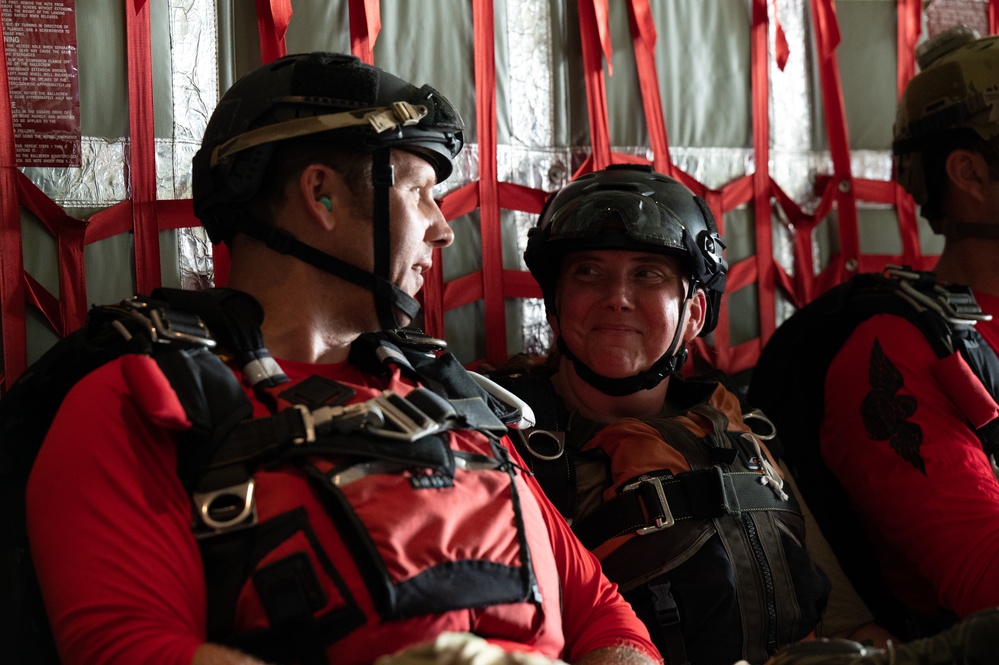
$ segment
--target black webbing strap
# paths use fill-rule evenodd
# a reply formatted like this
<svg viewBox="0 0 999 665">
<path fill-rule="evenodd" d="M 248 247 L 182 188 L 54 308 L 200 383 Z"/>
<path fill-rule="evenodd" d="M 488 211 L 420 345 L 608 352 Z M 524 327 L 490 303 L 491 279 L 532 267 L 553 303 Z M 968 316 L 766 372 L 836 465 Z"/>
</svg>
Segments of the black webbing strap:
<svg viewBox="0 0 999 665">
<path fill-rule="evenodd" d="M 659 584 L 651 583 L 648 586 L 657 622 L 660 628 L 663 643 L 666 647 L 665 662 L 671 665 L 688 665 L 688 661 L 681 628 L 681 622 L 679 610 L 670 590 L 670 581 L 666 580 Z"/>
<path fill-rule="evenodd" d="M 738 515 L 743 512 L 772 510 L 800 512 L 796 502 L 791 498 L 782 501 L 769 486 L 760 484 L 761 474 L 750 472 L 725 473 L 717 465 L 710 468 L 680 473 L 674 476 L 643 476 L 615 497 L 573 523 L 573 531 L 584 545 L 591 550 L 612 538 L 646 529 L 655 530 L 666 528 L 676 522 L 692 519 L 707 519 L 729 515 Z"/>
<path fill-rule="evenodd" d="M 492 375 L 493 380 L 523 399 L 533 410 L 536 421 L 535 427 L 525 430 L 512 431 L 510 439 L 551 502 L 565 518 L 573 519 L 577 505 L 575 469 L 571 454 L 565 449 L 568 426 L 568 414 L 550 381 L 547 377 L 530 373 L 520 373 L 507 375 Z"/>
</svg>

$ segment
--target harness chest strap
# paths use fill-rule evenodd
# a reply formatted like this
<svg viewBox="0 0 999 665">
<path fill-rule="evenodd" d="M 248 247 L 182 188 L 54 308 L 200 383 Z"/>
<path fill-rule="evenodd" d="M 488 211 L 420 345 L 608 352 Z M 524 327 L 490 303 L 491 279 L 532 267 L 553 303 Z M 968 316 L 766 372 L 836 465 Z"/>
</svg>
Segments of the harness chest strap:
<svg viewBox="0 0 999 665">
<path fill-rule="evenodd" d="M 763 476 L 754 472 L 724 472 L 718 465 L 673 475 L 647 475 L 624 487 L 620 494 L 573 523 L 573 531 L 584 545 L 591 550 L 612 538 L 631 533 L 644 534 L 670 527 L 683 520 L 708 519 L 748 512 L 775 510 L 800 513 L 800 509 L 793 497 L 783 500 L 760 480 Z"/>
</svg>

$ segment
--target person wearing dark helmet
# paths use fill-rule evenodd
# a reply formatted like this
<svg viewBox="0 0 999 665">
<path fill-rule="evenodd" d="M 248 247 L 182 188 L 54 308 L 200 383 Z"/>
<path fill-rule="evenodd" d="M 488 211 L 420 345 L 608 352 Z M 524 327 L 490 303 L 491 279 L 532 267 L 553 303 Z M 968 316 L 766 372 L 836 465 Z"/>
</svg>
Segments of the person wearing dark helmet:
<svg viewBox="0 0 999 665">
<path fill-rule="evenodd" d="M 433 250 L 450 244 L 453 236 L 431 192 L 449 174 L 463 141 L 461 118 L 445 97 L 426 85 L 421 89 L 348 55 L 313 53 L 283 57 L 244 76 L 221 98 L 193 164 L 194 208 L 214 242 L 226 242 L 231 252 L 230 288 L 213 292 L 226 315 L 205 319 L 214 336 L 228 342 L 220 379 L 210 370 L 193 376 L 204 387 L 214 450 L 192 452 L 186 442 L 206 420 L 177 376 L 192 376 L 159 355 L 125 354 L 90 373 L 69 392 L 42 447 L 28 485 L 28 524 L 33 556 L 62 662 L 73 664 L 372 663 L 376 658 L 428 644 L 459 642 L 474 657 L 478 640 L 505 653 L 528 652 L 534 660 L 643 665 L 661 661 L 640 621 L 561 520 L 503 437 L 510 408 L 496 401 L 436 341 L 408 328 Z M 248 418 L 213 407 L 218 396 L 246 406 Z M 256 340 L 236 319 L 263 319 Z M 181 366 L 205 355 L 186 349 Z M 229 322 L 232 335 L 216 334 Z"/>
<path fill-rule="evenodd" d="M 996 352 L 999 348 L 999 112 L 999 36 L 981 38 L 970 28 L 958 26 L 926 40 L 916 51 L 920 72 L 908 83 L 897 105 L 893 145 L 895 179 L 912 197 L 934 232 L 943 236 L 943 251 L 931 272 L 889 266 L 885 273 L 899 286 L 848 330 L 814 390 L 821 406 L 814 428 L 821 460 L 843 495 L 842 503 L 828 506 L 834 520 L 848 504 L 850 519 L 869 540 L 874 554 L 853 577 L 871 571 L 880 585 L 881 622 L 906 638 L 927 636 L 959 618 L 999 604 L 999 486 L 996 463 Z M 788 349 L 775 335 L 772 349 L 777 358 Z M 758 392 L 778 401 L 782 395 L 761 385 Z M 849 287 L 871 277 L 863 274 L 847 282 Z M 788 323 L 807 320 L 796 315 Z M 809 344 L 818 353 L 819 341 Z"/>
<path fill-rule="evenodd" d="M 828 579 L 804 551 L 804 520 L 763 435 L 754 434 L 736 396 L 716 381 L 686 380 L 679 375 L 691 340 L 714 329 L 728 269 L 723 242 L 707 204 L 677 181 L 644 165 L 616 165 L 581 176 L 550 197 L 528 239 L 524 260 L 541 287 L 557 347 L 540 373 L 497 372 L 493 377 L 533 406 L 535 427 L 514 431 L 514 441 L 551 498 L 645 622 L 667 662 L 727 665 L 741 659 L 758 664 L 779 647 L 809 636 L 820 619 L 829 591 Z"/>
</svg>

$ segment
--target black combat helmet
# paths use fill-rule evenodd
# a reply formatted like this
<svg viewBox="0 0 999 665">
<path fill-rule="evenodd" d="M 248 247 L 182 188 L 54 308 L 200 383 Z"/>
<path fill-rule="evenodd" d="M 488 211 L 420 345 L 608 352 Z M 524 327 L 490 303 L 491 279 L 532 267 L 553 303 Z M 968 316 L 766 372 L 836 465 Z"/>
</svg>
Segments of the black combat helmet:
<svg viewBox="0 0 999 665">
<path fill-rule="evenodd" d="M 373 291 L 383 328 L 395 327 L 394 306 L 412 318 L 419 310 L 415 301 L 388 281 L 389 241 L 388 187 L 393 186 L 389 152 L 395 147 L 420 155 L 433 166 L 439 183 L 452 173 L 452 159 L 463 149 L 463 121 L 453 105 L 431 86 L 418 87 L 350 55 L 320 52 L 287 56 L 260 67 L 239 79 L 223 96 L 210 119 L 200 149 L 193 159 L 193 208 L 214 243 L 229 243 L 239 231 L 263 241 L 272 247 Z M 259 192 L 276 143 L 307 136 L 340 149 L 372 154 L 373 159 L 375 264 L 381 267 L 374 275 L 311 248 L 249 214 L 243 205 Z"/>
</svg>

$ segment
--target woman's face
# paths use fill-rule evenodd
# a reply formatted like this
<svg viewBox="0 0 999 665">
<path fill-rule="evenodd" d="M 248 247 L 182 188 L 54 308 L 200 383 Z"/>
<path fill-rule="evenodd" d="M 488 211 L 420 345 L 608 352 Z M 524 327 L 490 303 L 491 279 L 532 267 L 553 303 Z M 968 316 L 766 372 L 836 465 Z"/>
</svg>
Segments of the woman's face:
<svg viewBox="0 0 999 665">
<path fill-rule="evenodd" d="M 582 362 L 599 374 L 612 378 L 625 378 L 646 370 L 667 351 L 678 327 L 688 281 L 677 258 L 662 254 L 620 250 L 589 250 L 568 253 L 563 259 L 556 286 L 557 317 L 549 317 L 552 326 L 568 347 Z M 690 314 L 684 322 L 683 343 L 689 342 L 696 336 L 704 322 L 705 298 L 699 289 L 690 302 Z"/>
</svg>

